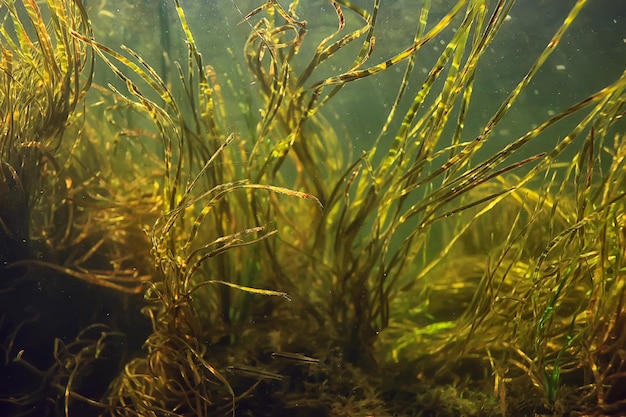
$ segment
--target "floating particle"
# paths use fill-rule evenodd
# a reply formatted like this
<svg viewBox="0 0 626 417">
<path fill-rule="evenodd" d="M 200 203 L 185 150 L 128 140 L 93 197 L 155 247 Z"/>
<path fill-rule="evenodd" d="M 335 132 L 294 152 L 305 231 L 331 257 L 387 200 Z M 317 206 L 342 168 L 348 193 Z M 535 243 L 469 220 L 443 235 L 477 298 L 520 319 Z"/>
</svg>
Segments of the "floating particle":
<svg viewBox="0 0 626 417">
<path fill-rule="evenodd" d="M 566 69 L 566 66 L 564 65 L 560 64 L 555 66 L 556 70 L 561 71 L 562 71 Z"/>
</svg>

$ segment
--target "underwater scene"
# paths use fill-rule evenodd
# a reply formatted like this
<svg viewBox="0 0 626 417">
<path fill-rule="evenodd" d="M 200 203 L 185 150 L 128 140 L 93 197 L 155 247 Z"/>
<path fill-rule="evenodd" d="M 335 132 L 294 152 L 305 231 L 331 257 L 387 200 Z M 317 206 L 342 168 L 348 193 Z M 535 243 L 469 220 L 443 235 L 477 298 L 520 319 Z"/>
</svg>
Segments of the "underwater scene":
<svg viewBox="0 0 626 417">
<path fill-rule="evenodd" d="M 626 416 L 626 2 L 615 0 L 0 0 L 0 416 L 292 416 L 297 417 Z"/>
</svg>

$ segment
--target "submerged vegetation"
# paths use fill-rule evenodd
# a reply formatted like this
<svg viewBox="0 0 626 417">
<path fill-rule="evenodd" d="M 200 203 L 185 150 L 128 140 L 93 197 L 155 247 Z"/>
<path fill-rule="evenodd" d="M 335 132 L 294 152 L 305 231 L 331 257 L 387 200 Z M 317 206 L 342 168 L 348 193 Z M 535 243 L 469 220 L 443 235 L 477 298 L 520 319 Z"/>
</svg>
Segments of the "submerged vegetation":
<svg viewBox="0 0 626 417">
<path fill-rule="evenodd" d="M 563 108 L 504 144 L 497 132 L 588 3 L 578 0 L 526 72 L 481 126 L 475 130 L 476 78 L 494 40 L 516 6 L 511 0 L 420 1 L 410 12 L 415 33 L 396 49 L 377 50 L 376 38 L 389 22 L 378 21 L 381 2 L 318 1 L 331 12 L 318 18 L 304 2 L 257 1 L 248 11 L 238 2 L 223 2 L 236 10 L 249 34 L 240 51 L 224 51 L 234 70 L 223 76 L 202 53 L 186 5 L 174 0 L 158 7 L 164 25 L 176 16 L 186 43 L 186 61 L 170 62 L 168 50 L 154 63 L 133 49 L 100 38 L 87 13 L 115 17 L 105 2 L 92 11 L 79 0 L 1 0 L 0 177 L 0 344 L 3 354 L 0 410 L 7 415 L 60 415 L 198 416 L 229 415 L 428 416 L 623 415 L 626 411 L 626 288 L 626 137 L 624 126 L 626 71 L 580 102 L 562 103 Z M 351 132 L 348 113 L 333 105 L 358 85 L 397 70 L 394 94 L 377 132 Z M 366 150 L 354 153 L 352 136 L 372 137 Z M 424 64 L 425 49 L 436 42 L 442 47 L 435 60 Z M 553 142 L 546 152 L 535 145 L 549 136 Z M 94 67 L 112 76 L 100 85 Z"/>
</svg>

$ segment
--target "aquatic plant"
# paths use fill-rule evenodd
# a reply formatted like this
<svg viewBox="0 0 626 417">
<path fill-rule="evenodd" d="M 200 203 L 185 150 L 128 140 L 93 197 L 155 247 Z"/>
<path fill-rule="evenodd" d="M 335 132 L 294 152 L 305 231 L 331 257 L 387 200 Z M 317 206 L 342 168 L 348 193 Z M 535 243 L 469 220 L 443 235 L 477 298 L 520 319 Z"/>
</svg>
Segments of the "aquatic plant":
<svg viewBox="0 0 626 417">
<path fill-rule="evenodd" d="M 296 0 L 287 7 L 269 0 L 248 12 L 232 2 L 250 32 L 242 51 L 248 75 L 233 56 L 236 77 L 225 79 L 205 64 L 183 6 L 174 1 L 187 48 L 187 62 L 175 63 L 172 73 L 160 73 L 131 47 L 112 47 L 81 28 L 67 28 L 67 36 L 87 50 L 92 49 L 127 89 L 109 84 L 113 94 L 97 89 L 97 104 L 84 107 L 87 128 L 94 113 L 105 109 L 108 122 L 97 126 L 109 140 L 76 142 L 74 154 L 84 154 L 101 142 L 113 150 L 87 163 L 93 170 L 108 168 L 98 178 L 112 193 L 116 216 L 96 216 L 98 206 L 84 210 L 101 239 L 114 239 L 116 251 L 134 245 L 134 255 L 151 248 L 152 265 L 129 274 L 138 257 L 118 262 L 110 275 L 80 270 L 81 261 L 48 268 L 122 291 L 142 291 L 146 302 L 142 310 L 152 327 L 141 354 L 128 361 L 103 398 L 88 399 L 73 382 L 81 367 L 55 366 L 46 374 L 60 373 L 66 416 L 70 399 L 85 402 L 111 415 L 204 415 L 301 413 L 319 415 L 415 415 L 618 414 L 623 411 L 624 350 L 625 143 L 623 131 L 626 73 L 596 92 L 503 145 L 496 140 L 496 132 L 585 6 L 586 0 L 578 0 L 545 48 L 476 135 L 469 128 L 477 70 L 514 5 L 514 1 L 458 0 L 449 8 L 426 1 L 418 7 L 413 39 L 397 52 L 376 50 L 380 1 L 374 0 L 369 9 L 345 0 L 328 0 L 335 27 L 327 32 L 304 19 L 310 11 Z M 333 106 L 351 87 L 401 68 L 396 96 L 370 148 L 352 156 L 347 120 Z M 79 343 L 54 346 L 55 358 L 67 352 L 89 364 L 97 359 L 96 348 L 116 332 L 106 332 L 87 347 Z M 417 59 L 433 41 L 442 41 L 442 51 L 422 77 L 416 70 Z M 534 142 L 561 129 L 555 146 L 546 152 L 532 152 Z M 119 257 L 100 242 L 79 259 Z M 138 212 L 148 240 L 132 233 Z M 123 149 L 129 177 L 115 173 Z M 234 113 L 243 113 L 243 129 L 232 132 Z M 37 260 L 13 262 L 13 267 L 43 265 Z M 114 223 L 125 225 L 123 238 L 115 239 Z"/>
<path fill-rule="evenodd" d="M 6 9 L 2 32 L 2 146 L 1 150 L 2 218 L 2 244 L 1 253 L 5 274 L 19 276 L 24 272 L 20 269 L 7 270 L 5 266 L 29 256 L 29 249 L 31 213 L 42 197 L 39 192 L 45 174 L 44 168 L 60 170 L 65 162 L 54 159 L 54 151 L 59 145 L 69 119 L 89 87 L 92 59 L 85 47 L 69 35 L 69 26 L 81 31 L 90 31 L 83 9 L 75 6 L 69 9 L 59 2 L 52 11 L 52 34 L 47 29 L 39 8 L 35 2 L 25 2 L 22 7 L 28 12 L 31 28 L 27 28 L 20 18 L 16 5 L 11 1 L 2 1 L 2 7 Z M 84 71 L 88 74 L 86 78 L 80 79 Z"/>
<path fill-rule="evenodd" d="M 111 177 L 116 158 L 92 150 L 107 146 L 110 137 L 102 137 L 91 124 L 96 114 L 85 114 L 85 95 L 91 84 L 93 73 L 93 57 L 88 46 L 71 35 L 72 31 L 91 35 L 91 30 L 85 10 L 80 2 L 51 1 L 46 4 L 51 28 L 47 29 L 44 13 L 35 2 L 25 2 L 21 5 L 4 1 L 7 12 L 3 30 L 3 101 L 2 175 L 3 193 L 3 245 L 8 245 L 2 252 L 6 273 L 18 276 L 28 267 L 50 268 L 62 273 L 94 284 L 131 292 L 141 291 L 141 283 L 150 277 L 138 273 L 139 259 L 129 261 L 133 266 L 126 269 L 127 259 L 136 240 L 122 235 L 135 226 L 129 224 L 140 216 L 130 216 L 131 205 L 135 211 L 138 205 L 130 203 L 132 188 L 128 187 L 122 197 L 115 192 L 121 189 L 120 178 Z M 23 11 L 29 14 L 25 23 L 20 16 Z M 111 269 L 99 270 L 104 262 Z M 140 234 L 134 233 L 134 238 L 141 240 Z"/>
<path fill-rule="evenodd" d="M 81 396 L 82 387 L 99 385 L 100 381 L 86 382 L 86 377 L 101 358 L 116 356 L 115 349 L 130 340 L 100 321 L 125 321 L 124 303 L 129 300 L 118 292 L 136 294 L 143 291 L 143 283 L 151 278 L 151 262 L 145 262 L 151 243 L 142 230 L 144 223 L 153 224 L 155 219 L 152 195 L 144 191 L 146 182 L 153 186 L 147 171 L 149 157 L 144 157 L 138 180 L 128 181 L 133 165 L 119 157 L 125 146 L 113 149 L 112 142 L 124 134 L 117 125 L 114 132 L 99 121 L 102 114 L 94 112 L 109 103 L 108 114 L 114 119 L 116 98 L 104 93 L 96 104 L 86 97 L 93 81 L 94 57 L 89 46 L 74 37 L 71 32 L 92 35 L 87 13 L 81 2 L 58 0 L 43 3 L 32 1 L 16 2 L 7 0 L 0 3 L 3 18 L 0 36 L 1 64 L 0 117 L 0 339 L 3 353 L 0 414 L 10 415 L 37 409 L 42 413 L 67 413 L 70 401 Z M 106 313 L 109 305 L 115 305 L 114 314 Z M 115 298 L 109 296 L 108 290 L 115 290 Z"/>
</svg>

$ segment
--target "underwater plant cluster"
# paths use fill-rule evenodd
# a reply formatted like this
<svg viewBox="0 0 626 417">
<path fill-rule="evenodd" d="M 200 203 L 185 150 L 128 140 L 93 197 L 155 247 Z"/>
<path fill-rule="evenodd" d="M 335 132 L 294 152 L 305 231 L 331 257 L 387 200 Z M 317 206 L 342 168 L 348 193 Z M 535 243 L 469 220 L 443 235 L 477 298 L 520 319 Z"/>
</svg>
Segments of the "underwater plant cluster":
<svg viewBox="0 0 626 417">
<path fill-rule="evenodd" d="M 209 5 L 182 1 L 0 0 L 0 416 L 73 416 L 617 416 L 626 415 L 626 69 L 625 41 L 605 45 L 610 64 L 602 67 L 583 55 L 595 76 L 583 80 L 573 51 L 595 43 L 579 35 L 611 6 L 586 0 L 556 2 L 533 0 L 553 25 L 533 26 L 525 16 L 524 2 L 509 0 L 292 0 L 232 0 Z M 611 18 L 616 28 L 626 17 L 616 6 Z M 572 83 L 580 89 L 561 95 Z"/>
</svg>

